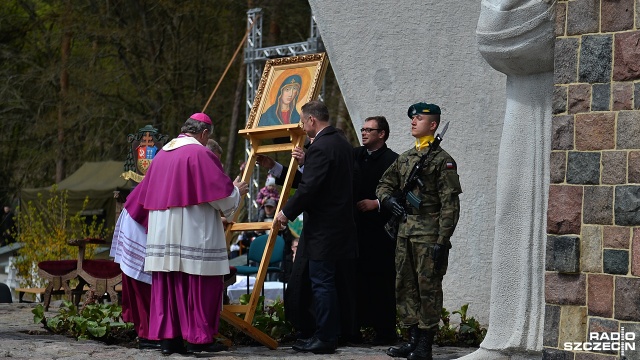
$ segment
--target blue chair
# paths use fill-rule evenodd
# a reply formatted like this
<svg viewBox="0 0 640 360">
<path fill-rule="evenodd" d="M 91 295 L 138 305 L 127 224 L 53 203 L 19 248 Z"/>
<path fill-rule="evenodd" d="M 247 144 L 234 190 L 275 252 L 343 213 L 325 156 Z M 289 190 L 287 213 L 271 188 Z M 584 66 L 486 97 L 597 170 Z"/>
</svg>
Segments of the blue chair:
<svg viewBox="0 0 640 360">
<path fill-rule="evenodd" d="M 247 293 L 249 293 L 249 276 L 257 273 L 265 250 L 268 238 L 267 234 L 256 237 L 251 243 L 247 255 L 247 266 L 236 266 L 237 274 L 247 276 Z M 284 273 L 283 269 L 276 264 L 283 263 L 284 259 L 285 240 L 278 234 L 271 256 L 267 270 L 267 274 L 274 273 Z M 284 288 L 284 278 L 283 280 L 283 290 Z M 252 263 L 256 263 L 255 267 Z"/>
</svg>

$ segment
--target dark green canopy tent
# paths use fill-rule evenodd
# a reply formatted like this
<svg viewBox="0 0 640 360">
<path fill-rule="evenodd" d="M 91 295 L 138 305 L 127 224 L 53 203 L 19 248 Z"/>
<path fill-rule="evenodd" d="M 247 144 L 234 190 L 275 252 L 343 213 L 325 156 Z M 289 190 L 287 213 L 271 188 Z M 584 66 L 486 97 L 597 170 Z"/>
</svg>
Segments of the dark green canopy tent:
<svg viewBox="0 0 640 360">
<path fill-rule="evenodd" d="M 114 227 L 115 221 L 116 201 L 114 197 L 114 191 L 122 191 L 125 198 L 131 188 L 131 184 L 120 176 L 124 171 L 124 162 L 111 161 L 85 163 L 75 172 L 57 184 L 58 190 L 68 190 L 67 202 L 69 207 L 68 214 L 72 216 L 82 210 L 84 199 L 89 196 L 89 202 L 82 214 L 88 216 L 97 215 L 99 219 L 105 219 L 107 227 Z M 48 198 L 52 186 L 40 188 L 22 189 L 20 199 L 22 209 L 30 200 L 38 207 L 45 206 L 38 204 L 38 193 L 42 193 L 43 199 Z"/>
</svg>

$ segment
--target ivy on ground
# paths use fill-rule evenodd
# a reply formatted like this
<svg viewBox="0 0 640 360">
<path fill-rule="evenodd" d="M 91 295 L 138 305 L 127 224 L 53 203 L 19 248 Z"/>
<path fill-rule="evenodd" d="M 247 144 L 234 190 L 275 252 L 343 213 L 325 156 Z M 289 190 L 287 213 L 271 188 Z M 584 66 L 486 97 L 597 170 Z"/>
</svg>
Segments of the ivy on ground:
<svg viewBox="0 0 640 360">
<path fill-rule="evenodd" d="M 102 304 L 95 302 L 95 297 L 90 296 L 91 300 L 81 307 L 76 306 L 71 302 L 63 301 L 58 314 L 51 318 L 47 318 L 42 304 L 38 304 L 32 311 L 34 315 L 34 323 L 42 323 L 45 329 L 54 333 L 73 337 L 79 340 L 88 339 L 96 340 L 104 342 L 108 344 L 119 344 L 132 342 L 137 337 L 132 323 L 125 322 L 121 321 L 121 317 L 122 311 L 121 307 L 115 304 L 103 303 Z"/>
</svg>

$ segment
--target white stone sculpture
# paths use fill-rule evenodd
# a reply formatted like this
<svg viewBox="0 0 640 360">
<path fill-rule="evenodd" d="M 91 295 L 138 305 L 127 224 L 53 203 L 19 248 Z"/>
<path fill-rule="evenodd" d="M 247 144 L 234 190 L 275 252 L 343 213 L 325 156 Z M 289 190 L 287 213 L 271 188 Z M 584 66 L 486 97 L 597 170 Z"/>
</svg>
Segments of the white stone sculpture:
<svg viewBox="0 0 640 360">
<path fill-rule="evenodd" d="M 555 0 L 483 0 L 477 28 L 477 40 L 481 54 L 493 68 L 507 75 L 506 95 L 507 101 L 498 164 L 495 231 L 493 251 L 490 312 L 488 332 L 478 351 L 461 358 L 467 360 L 517 359 L 541 359 L 544 321 L 544 262 L 549 176 L 549 162 L 551 135 L 551 106 L 553 87 L 554 32 Z"/>
</svg>

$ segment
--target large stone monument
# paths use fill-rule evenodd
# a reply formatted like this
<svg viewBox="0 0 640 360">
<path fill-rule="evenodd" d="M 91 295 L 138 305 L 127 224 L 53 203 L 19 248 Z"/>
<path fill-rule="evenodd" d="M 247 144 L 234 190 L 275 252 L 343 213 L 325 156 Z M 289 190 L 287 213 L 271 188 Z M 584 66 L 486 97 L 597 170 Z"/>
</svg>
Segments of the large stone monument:
<svg viewBox="0 0 640 360">
<path fill-rule="evenodd" d="M 544 261 L 549 178 L 549 163 L 551 136 L 551 105 L 553 90 L 553 57 L 555 1 L 525 0 L 483 0 L 477 30 L 479 49 L 482 55 L 493 68 L 507 75 L 506 110 L 499 153 L 495 229 L 492 268 L 490 319 L 488 332 L 479 350 L 462 358 L 467 360 L 514 359 L 541 358 L 544 321 Z"/>
</svg>

